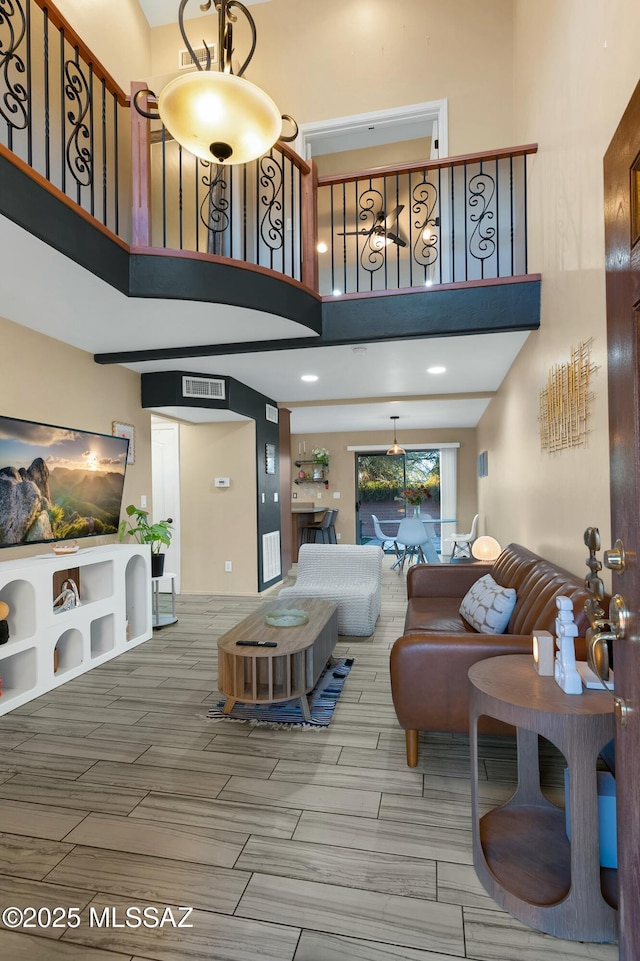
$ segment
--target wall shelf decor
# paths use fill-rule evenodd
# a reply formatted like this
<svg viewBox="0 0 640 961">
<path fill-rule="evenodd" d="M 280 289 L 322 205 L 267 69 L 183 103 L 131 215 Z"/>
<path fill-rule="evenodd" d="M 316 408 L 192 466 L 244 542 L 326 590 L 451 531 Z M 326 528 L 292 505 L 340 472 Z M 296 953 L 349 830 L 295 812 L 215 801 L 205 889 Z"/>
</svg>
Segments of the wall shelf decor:
<svg viewBox="0 0 640 961">
<path fill-rule="evenodd" d="M 308 471 L 301 470 L 297 478 L 294 479 L 294 483 L 298 485 L 303 485 L 312 483 L 323 484 L 328 490 L 329 484 L 327 475 L 329 470 L 328 464 L 321 463 L 313 459 L 308 459 L 304 460 L 296 460 L 294 463 L 297 468 L 304 468 L 304 465 L 309 465 L 311 469 Z M 303 474 L 306 476 L 299 476 Z"/>
<path fill-rule="evenodd" d="M 541 449 L 553 453 L 571 447 L 586 446 L 587 441 L 589 408 L 594 395 L 589 390 L 590 378 L 597 368 L 590 360 L 592 338 L 572 349 L 569 362 L 555 365 L 550 369 L 546 386 L 540 390 L 539 410 L 540 438 Z"/>
</svg>

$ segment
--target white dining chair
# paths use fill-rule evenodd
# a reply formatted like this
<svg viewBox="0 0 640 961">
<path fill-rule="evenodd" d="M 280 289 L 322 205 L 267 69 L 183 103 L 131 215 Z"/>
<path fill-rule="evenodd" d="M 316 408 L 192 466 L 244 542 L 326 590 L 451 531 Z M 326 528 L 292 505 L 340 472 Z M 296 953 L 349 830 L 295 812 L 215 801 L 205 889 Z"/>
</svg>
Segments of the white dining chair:
<svg viewBox="0 0 640 961">
<path fill-rule="evenodd" d="M 371 517 L 373 523 L 374 531 L 376 538 L 381 541 L 381 546 L 384 553 L 389 553 L 394 551 L 394 537 L 386 534 L 383 531 L 379 520 L 377 516 L 372 514 Z"/>
<path fill-rule="evenodd" d="M 403 570 L 406 559 L 410 564 L 413 560 L 417 562 L 426 563 L 425 552 L 427 545 L 431 546 L 429 536 L 423 523 L 418 518 L 405 518 L 400 522 L 396 539 L 396 549 L 399 555 L 399 559 L 393 566 Z"/>
<path fill-rule="evenodd" d="M 476 514 L 473 519 L 471 529 L 468 533 L 454 533 L 445 540 L 452 542 L 453 546 L 450 558 L 452 560 L 457 557 L 464 557 L 471 558 L 471 547 L 477 535 L 477 530 L 479 518 L 479 514 Z"/>
</svg>

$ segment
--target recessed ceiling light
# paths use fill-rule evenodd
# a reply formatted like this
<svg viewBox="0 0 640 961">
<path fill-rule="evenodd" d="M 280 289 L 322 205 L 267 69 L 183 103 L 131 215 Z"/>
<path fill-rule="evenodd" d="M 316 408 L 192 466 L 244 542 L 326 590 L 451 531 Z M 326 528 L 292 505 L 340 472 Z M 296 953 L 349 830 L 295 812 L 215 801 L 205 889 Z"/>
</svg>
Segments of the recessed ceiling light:
<svg viewBox="0 0 640 961">
<path fill-rule="evenodd" d="M 342 291 L 338 289 L 334 289 L 332 292 L 333 296 L 341 296 Z"/>
<path fill-rule="evenodd" d="M 365 346 L 354 346 L 351 348 L 353 353 L 358 354 L 363 354 L 367 352 L 367 347 Z"/>
<path fill-rule="evenodd" d="M 328 248 L 327 244 L 324 242 L 319 242 L 317 245 L 317 250 L 319 253 L 323 253 L 327 252 Z"/>
<path fill-rule="evenodd" d="M 301 380 L 307 382 L 314 382 L 318 380 L 318 376 L 316 375 L 311 374 L 301 375 Z"/>
<path fill-rule="evenodd" d="M 427 369 L 427 373 L 434 374 L 434 375 L 441 374 L 446 372 L 446 367 L 442 366 L 434 366 Z"/>
</svg>

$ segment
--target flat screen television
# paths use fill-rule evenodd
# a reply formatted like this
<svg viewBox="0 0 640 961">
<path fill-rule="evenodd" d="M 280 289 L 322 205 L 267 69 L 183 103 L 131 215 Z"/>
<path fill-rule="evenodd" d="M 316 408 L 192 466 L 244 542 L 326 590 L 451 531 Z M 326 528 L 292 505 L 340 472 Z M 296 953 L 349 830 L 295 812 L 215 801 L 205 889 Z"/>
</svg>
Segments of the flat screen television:
<svg viewBox="0 0 640 961">
<path fill-rule="evenodd" d="M 117 533 L 120 515 L 129 441 L 125 438 L 0 416 L 0 548 Z"/>
</svg>

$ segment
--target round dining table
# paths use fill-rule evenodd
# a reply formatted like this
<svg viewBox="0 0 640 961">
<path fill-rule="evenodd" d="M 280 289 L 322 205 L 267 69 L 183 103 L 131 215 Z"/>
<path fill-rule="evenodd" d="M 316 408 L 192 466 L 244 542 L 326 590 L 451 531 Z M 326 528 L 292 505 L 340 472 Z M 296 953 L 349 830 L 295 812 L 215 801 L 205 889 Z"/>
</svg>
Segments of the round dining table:
<svg viewBox="0 0 640 961">
<path fill-rule="evenodd" d="M 440 563 L 440 558 L 433 544 L 433 539 L 436 535 L 435 529 L 435 525 L 453 524 L 457 523 L 457 518 L 446 518 L 422 516 L 418 519 L 422 522 L 428 537 L 427 541 L 422 546 L 423 552 L 427 563 Z M 400 520 L 379 520 L 381 526 L 392 524 L 396 525 L 395 532 L 396 537 L 400 522 Z M 393 570 L 402 562 L 399 556 L 392 566 Z M 394 535 L 390 534 L 388 539 L 394 539 Z"/>
</svg>

